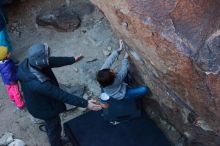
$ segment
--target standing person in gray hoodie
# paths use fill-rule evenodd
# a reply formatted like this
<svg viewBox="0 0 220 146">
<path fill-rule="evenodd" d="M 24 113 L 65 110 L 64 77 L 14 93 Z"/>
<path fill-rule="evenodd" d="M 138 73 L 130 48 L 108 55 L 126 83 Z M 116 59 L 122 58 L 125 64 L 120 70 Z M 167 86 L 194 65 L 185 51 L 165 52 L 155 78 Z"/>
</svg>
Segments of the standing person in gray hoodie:
<svg viewBox="0 0 220 146">
<path fill-rule="evenodd" d="M 119 71 L 117 72 L 111 69 L 112 64 L 113 64 L 116 59 L 120 54 L 123 48 L 123 41 L 121 40 L 119 41 L 120 45 L 119 49 L 116 50 L 112 52 L 112 54 L 107 58 L 105 62 L 101 68 L 98 72 L 96 78 L 104 92 L 114 99 L 120 100 L 126 98 L 135 98 L 140 97 L 148 93 L 149 92 L 149 88 L 145 86 L 134 87 L 132 88 L 128 87 L 128 84 L 124 82 L 124 80 L 127 75 L 128 69 L 129 67 L 128 54 L 126 53 L 123 60 L 122 61 L 122 65 Z"/>
</svg>

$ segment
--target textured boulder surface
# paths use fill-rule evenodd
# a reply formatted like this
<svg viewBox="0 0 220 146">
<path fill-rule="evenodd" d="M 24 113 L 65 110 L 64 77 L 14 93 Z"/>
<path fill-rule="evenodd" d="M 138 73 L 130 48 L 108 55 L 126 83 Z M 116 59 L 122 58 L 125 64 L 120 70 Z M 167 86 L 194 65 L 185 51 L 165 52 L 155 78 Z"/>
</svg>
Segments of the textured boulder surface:
<svg viewBox="0 0 220 146">
<path fill-rule="evenodd" d="M 220 56 L 220 1 L 218 0 L 113 0 L 109 1 L 105 0 L 90 0 L 101 9 L 108 19 L 114 29 L 125 41 L 129 47 L 126 47 L 132 57 L 134 77 L 141 83 L 146 83 L 150 88 L 152 92 L 152 97 L 146 97 L 146 109 L 153 118 L 154 113 L 159 113 L 158 120 L 168 123 L 181 137 L 186 139 L 185 145 L 212 146 L 216 146 L 220 145 Z M 178 138 L 176 139 L 167 132 L 168 137 L 175 143 L 178 143 Z"/>
<path fill-rule="evenodd" d="M 79 27 L 80 23 L 80 19 L 76 13 L 69 8 L 63 6 L 59 8 L 51 11 L 49 11 L 45 13 L 39 14 L 36 18 L 36 23 L 41 26 L 53 26 L 56 30 L 61 31 L 73 31 Z"/>
<path fill-rule="evenodd" d="M 51 26 L 57 30 L 58 31 L 65 31 L 63 32 L 73 31 L 77 29 L 80 25 L 83 18 L 85 16 L 92 13 L 95 9 L 95 8 L 91 3 L 78 0 L 74 0 L 74 5 L 67 6 L 65 5 L 61 6 L 61 7 L 50 10 L 50 9 L 45 12 L 41 12 L 36 18 L 36 23 L 41 26 Z"/>
</svg>

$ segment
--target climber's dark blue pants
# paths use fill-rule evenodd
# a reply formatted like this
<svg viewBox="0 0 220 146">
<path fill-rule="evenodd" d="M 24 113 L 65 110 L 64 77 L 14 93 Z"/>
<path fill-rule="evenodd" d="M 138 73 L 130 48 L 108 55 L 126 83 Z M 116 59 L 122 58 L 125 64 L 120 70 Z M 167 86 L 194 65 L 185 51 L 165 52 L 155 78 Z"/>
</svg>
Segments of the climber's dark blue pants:
<svg viewBox="0 0 220 146">
<path fill-rule="evenodd" d="M 125 95 L 125 98 L 136 98 L 141 97 L 145 95 L 149 92 L 149 88 L 145 86 L 141 86 L 137 87 L 131 87 L 133 88 L 127 87 L 127 90 Z"/>
</svg>

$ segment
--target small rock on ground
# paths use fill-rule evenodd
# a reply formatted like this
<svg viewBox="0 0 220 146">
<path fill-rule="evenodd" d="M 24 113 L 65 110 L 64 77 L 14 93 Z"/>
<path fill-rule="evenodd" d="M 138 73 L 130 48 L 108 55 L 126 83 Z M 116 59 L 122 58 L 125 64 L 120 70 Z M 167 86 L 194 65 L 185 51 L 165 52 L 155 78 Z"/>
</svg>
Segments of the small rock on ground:
<svg viewBox="0 0 220 146">
<path fill-rule="evenodd" d="M 26 146 L 26 145 L 23 141 L 18 139 L 14 139 L 14 141 L 7 146 Z"/>
<path fill-rule="evenodd" d="M 73 31 L 77 29 L 80 25 L 81 21 L 78 15 L 69 8 L 71 7 L 62 6 L 61 8 L 55 9 L 50 12 L 46 12 L 38 15 L 36 19 L 36 23 L 41 26 L 52 26 L 58 31 L 65 31 L 65 32 L 69 31 Z"/>
<path fill-rule="evenodd" d="M 13 134 L 8 132 L 4 133 L 4 134 L 0 139 L 0 146 L 4 146 L 7 145 L 13 141 Z"/>
</svg>

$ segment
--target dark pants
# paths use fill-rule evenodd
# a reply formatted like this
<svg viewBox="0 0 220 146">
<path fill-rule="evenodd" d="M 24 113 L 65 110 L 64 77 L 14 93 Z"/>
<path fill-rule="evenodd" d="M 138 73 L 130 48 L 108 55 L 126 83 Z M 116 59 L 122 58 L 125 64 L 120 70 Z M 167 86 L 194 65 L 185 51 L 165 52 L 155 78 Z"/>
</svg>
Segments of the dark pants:
<svg viewBox="0 0 220 146">
<path fill-rule="evenodd" d="M 49 141 L 51 145 L 52 146 L 62 146 L 61 137 L 61 129 L 62 131 L 61 125 L 61 121 L 59 116 L 56 117 L 52 119 L 48 120 L 45 121 L 47 134 L 49 139 Z"/>
</svg>

